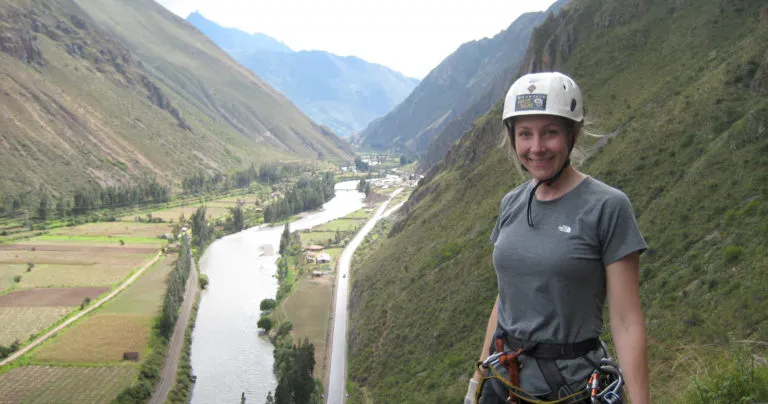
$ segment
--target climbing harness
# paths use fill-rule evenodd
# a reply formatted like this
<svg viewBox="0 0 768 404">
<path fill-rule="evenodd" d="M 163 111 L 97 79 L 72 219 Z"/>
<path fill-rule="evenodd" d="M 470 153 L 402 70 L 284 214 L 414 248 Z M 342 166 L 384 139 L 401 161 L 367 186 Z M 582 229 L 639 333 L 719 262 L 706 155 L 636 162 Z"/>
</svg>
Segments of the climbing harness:
<svg viewBox="0 0 768 404">
<path fill-rule="evenodd" d="M 599 339 L 595 338 L 572 344 L 552 344 L 518 340 L 499 332 L 494 335 L 494 351 L 483 361 L 477 362 L 477 370 L 484 375 L 486 368 L 490 374 L 481 380 L 476 393 L 475 401 L 479 403 L 486 382 L 494 379 L 507 389 L 506 401 L 512 403 L 525 402 L 535 404 L 569 404 L 589 400 L 591 404 L 622 404 L 622 396 L 623 378 L 619 367 L 611 358 L 604 358 L 595 364 L 595 369 L 585 384 L 585 388 L 576 392 L 571 391 L 557 367 L 555 359 L 573 359 L 583 356 L 601 346 Z M 540 399 L 519 387 L 520 355 L 526 355 L 536 360 L 552 393 L 560 398 L 550 401 Z M 508 378 L 504 378 L 499 371 L 500 366 L 508 372 Z M 505 345 L 511 349 L 505 350 Z"/>
</svg>

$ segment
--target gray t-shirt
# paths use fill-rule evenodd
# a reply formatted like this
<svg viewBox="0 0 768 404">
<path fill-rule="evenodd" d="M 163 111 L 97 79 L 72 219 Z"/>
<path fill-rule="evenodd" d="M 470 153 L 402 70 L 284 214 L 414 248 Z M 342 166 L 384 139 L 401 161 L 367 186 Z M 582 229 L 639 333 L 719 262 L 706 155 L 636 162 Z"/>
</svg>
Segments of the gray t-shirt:
<svg viewBox="0 0 768 404">
<path fill-rule="evenodd" d="M 546 343 L 573 343 L 600 336 L 603 326 L 603 311 L 606 295 L 606 266 L 634 252 L 643 252 L 647 246 L 640 233 L 630 201 L 624 193 L 588 176 L 572 190 L 555 200 L 545 201 L 533 200 L 531 208 L 534 226 L 529 228 L 526 217 L 528 197 L 533 186 L 532 180 L 523 184 L 507 194 L 502 200 L 500 213 L 490 241 L 494 244 L 493 259 L 499 286 L 499 304 L 498 315 L 499 327 L 515 338 Z M 567 383 L 574 389 L 582 389 L 593 368 L 585 358 L 570 360 L 558 360 L 557 364 Z M 527 357 L 522 357 L 521 388 L 533 394 L 540 395 L 549 393 L 549 389 L 534 361 Z M 599 360 L 601 353 L 597 351 L 588 356 L 593 360 Z"/>
</svg>

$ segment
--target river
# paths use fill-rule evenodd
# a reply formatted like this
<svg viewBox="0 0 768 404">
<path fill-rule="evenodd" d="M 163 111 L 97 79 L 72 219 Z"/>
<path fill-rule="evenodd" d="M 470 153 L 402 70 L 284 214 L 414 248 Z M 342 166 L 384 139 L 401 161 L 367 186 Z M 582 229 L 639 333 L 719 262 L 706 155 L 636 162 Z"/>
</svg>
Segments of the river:
<svg viewBox="0 0 768 404">
<path fill-rule="evenodd" d="M 272 370 L 273 362 L 273 347 L 268 339 L 260 333 L 256 324 L 260 315 L 259 304 L 263 299 L 275 297 L 278 286 L 275 276 L 277 255 L 283 226 L 250 229 L 223 238 L 210 245 L 199 261 L 201 272 L 207 275 L 210 282 L 207 289 L 203 291 L 193 334 L 191 358 L 192 372 L 197 378 L 193 388 L 191 402 L 197 404 L 238 402 L 244 392 L 249 403 L 263 403 L 268 392 L 275 389 L 277 382 Z M 322 210 L 310 213 L 290 225 L 291 231 L 309 228 L 342 217 L 363 207 L 363 194 L 355 191 L 357 180 L 336 184 L 336 196 L 324 205 Z"/>
</svg>

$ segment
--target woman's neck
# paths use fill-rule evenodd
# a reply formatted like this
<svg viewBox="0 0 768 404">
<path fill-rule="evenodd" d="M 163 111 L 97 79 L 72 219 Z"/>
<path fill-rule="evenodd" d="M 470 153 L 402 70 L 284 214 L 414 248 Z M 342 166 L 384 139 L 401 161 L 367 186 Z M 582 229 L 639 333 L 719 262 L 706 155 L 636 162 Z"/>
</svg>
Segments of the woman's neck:
<svg viewBox="0 0 768 404">
<path fill-rule="evenodd" d="M 550 185 L 544 184 L 536 190 L 536 200 L 547 201 L 556 199 L 566 194 L 574 188 L 586 178 L 586 176 L 571 166 L 567 166 L 563 171 L 560 177 Z M 535 180 L 536 185 L 540 180 Z"/>
</svg>

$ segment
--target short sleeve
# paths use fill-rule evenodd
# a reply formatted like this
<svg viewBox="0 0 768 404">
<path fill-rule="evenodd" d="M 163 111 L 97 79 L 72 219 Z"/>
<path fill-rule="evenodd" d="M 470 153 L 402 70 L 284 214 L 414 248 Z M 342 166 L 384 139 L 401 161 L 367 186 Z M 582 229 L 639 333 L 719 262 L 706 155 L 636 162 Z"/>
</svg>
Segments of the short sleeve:
<svg viewBox="0 0 768 404">
<path fill-rule="evenodd" d="M 490 241 L 491 244 L 495 244 L 499 236 L 500 232 L 506 221 L 510 213 L 508 207 L 509 201 L 511 198 L 512 192 L 511 192 L 503 197 L 500 205 L 499 212 L 494 228 L 491 234 Z"/>
<path fill-rule="evenodd" d="M 647 245 L 641 234 L 630 200 L 624 193 L 619 191 L 606 200 L 601 216 L 599 228 L 602 251 L 602 263 L 606 266 L 634 252 L 642 253 L 647 249 Z"/>
<path fill-rule="evenodd" d="M 503 225 L 503 216 L 504 208 L 506 197 L 502 199 L 500 206 L 499 213 L 496 222 L 490 237 L 490 243 L 495 244 L 499 236 L 501 229 Z"/>
</svg>

